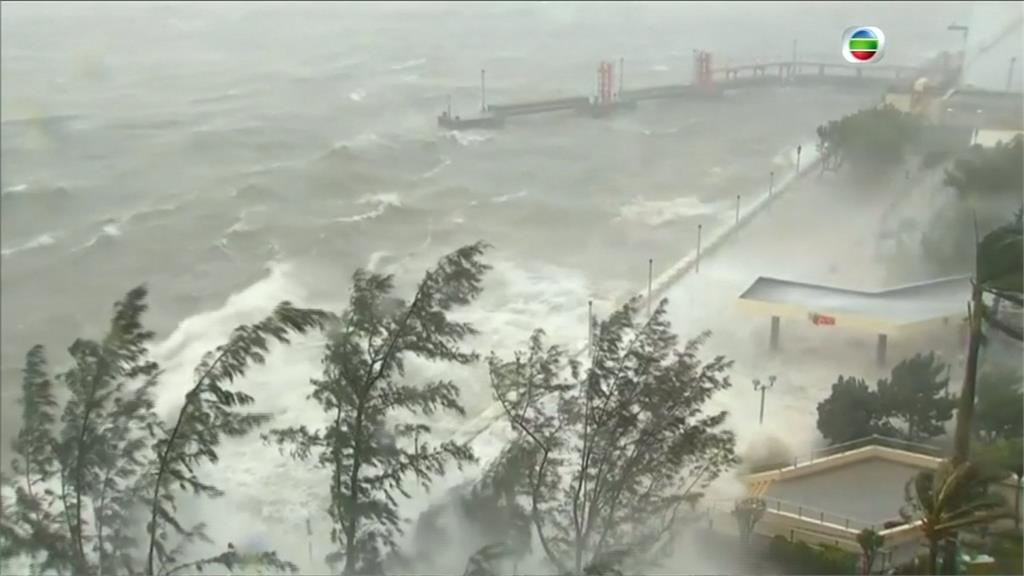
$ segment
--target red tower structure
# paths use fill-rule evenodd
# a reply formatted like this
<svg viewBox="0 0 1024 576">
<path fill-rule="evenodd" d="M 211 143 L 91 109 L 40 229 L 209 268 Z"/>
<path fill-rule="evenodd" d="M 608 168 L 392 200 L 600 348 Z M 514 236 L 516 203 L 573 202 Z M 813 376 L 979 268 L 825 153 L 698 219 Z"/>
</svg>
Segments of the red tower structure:
<svg viewBox="0 0 1024 576">
<path fill-rule="evenodd" d="M 600 63 L 598 70 L 598 104 L 609 104 L 613 101 L 614 87 L 614 64 L 604 61 Z"/>
<path fill-rule="evenodd" d="M 694 50 L 694 83 L 700 85 L 708 85 L 712 83 L 711 60 L 711 53 L 701 50 Z"/>
</svg>

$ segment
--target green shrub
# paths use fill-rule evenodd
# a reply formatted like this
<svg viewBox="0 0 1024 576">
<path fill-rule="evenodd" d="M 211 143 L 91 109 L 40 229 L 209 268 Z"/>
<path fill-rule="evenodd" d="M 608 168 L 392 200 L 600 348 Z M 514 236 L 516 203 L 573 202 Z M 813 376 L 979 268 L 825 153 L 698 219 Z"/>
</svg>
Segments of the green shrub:
<svg viewBox="0 0 1024 576">
<path fill-rule="evenodd" d="M 829 545 L 821 545 L 813 546 L 801 541 L 791 542 L 784 537 L 777 535 L 770 541 L 768 555 L 770 559 L 778 563 L 786 574 L 815 574 L 826 575 L 855 574 L 857 569 L 857 555 Z"/>
</svg>

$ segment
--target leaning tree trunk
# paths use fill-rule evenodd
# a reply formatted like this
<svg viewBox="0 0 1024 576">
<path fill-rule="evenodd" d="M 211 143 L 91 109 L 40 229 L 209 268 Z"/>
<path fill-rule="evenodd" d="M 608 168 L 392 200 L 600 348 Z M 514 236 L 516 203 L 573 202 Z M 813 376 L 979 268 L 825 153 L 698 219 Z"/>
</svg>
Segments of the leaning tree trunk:
<svg viewBox="0 0 1024 576">
<path fill-rule="evenodd" d="M 953 467 L 968 462 L 970 453 L 970 445 L 975 403 L 977 375 L 982 337 L 982 293 L 981 285 L 976 278 L 973 284 L 972 297 L 968 318 L 970 328 L 965 372 L 962 390 L 960 394 L 952 462 Z M 956 574 L 957 542 L 957 533 L 950 534 L 945 547 L 943 573 L 948 574 Z"/>
<path fill-rule="evenodd" d="M 980 284 L 975 281 L 972 291 L 972 302 L 969 308 L 969 317 L 970 329 L 965 373 L 957 415 L 953 461 L 954 466 L 967 462 L 969 458 L 971 434 L 975 404 L 976 382 L 982 335 L 982 292 Z"/>
</svg>

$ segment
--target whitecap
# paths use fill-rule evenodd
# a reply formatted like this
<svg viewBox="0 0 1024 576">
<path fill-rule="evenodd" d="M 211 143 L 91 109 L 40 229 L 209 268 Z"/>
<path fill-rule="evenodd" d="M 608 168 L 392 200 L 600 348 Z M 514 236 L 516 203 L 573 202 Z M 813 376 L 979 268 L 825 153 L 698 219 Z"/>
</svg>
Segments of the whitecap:
<svg viewBox="0 0 1024 576">
<path fill-rule="evenodd" d="M 375 194 L 368 194 L 364 195 L 357 200 L 357 204 L 377 204 L 398 207 L 402 205 L 400 198 L 397 193 L 379 193 Z"/>
<path fill-rule="evenodd" d="M 420 66 L 426 63 L 426 59 L 421 58 L 407 61 L 391 66 L 391 70 L 404 70 L 406 69 Z"/>
<path fill-rule="evenodd" d="M 360 89 L 349 93 L 348 98 L 355 102 L 362 102 L 366 95 L 365 91 Z"/>
<path fill-rule="evenodd" d="M 456 130 L 447 133 L 448 137 L 455 140 L 459 145 L 466 146 L 476 145 L 494 138 L 492 135 L 478 132 L 463 132 Z"/>
<path fill-rule="evenodd" d="M 26 243 L 10 248 L 0 250 L 0 255 L 6 257 L 19 252 L 52 245 L 56 242 L 55 236 L 47 233 L 36 237 Z"/>
<path fill-rule="evenodd" d="M 366 266 L 366 269 L 371 272 L 375 271 L 381 260 L 391 254 L 387 251 L 377 251 L 372 253 L 370 257 Z"/>
<path fill-rule="evenodd" d="M 391 207 L 398 207 L 402 206 L 401 200 L 397 194 L 393 193 L 379 193 L 377 194 L 368 194 L 361 197 L 355 203 L 359 205 L 376 205 L 372 210 L 354 215 L 335 218 L 334 221 L 341 223 L 353 223 L 376 218 L 384 214 L 387 209 Z"/>
<path fill-rule="evenodd" d="M 351 216 L 338 217 L 333 221 L 341 223 L 352 223 L 375 218 L 380 216 L 384 213 L 386 206 L 382 205 L 372 210 L 364 213 Z"/>
<path fill-rule="evenodd" d="M 528 195 L 528 191 L 524 189 L 514 193 L 511 193 L 498 196 L 491 199 L 492 203 L 505 203 L 511 200 L 523 197 Z"/>
<path fill-rule="evenodd" d="M 443 158 L 443 160 L 436 166 L 430 170 L 424 173 L 419 176 L 420 179 L 426 179 L 432 177 L 438 173 L 446 167 L 451 164 L 451 158 Z"/>
<path fill-rule="evenodd" d="M 14 194 L 26 192 L 28 189 L 28 184 L 18 184 L 4 189 L 0 193 L 5 194 Z"/>
<path fill-rule="evenodd" d="M 353 138 L 346 140 L 342 140 L 336 141 L 332 147 L 332 150 L 351 149 L 366 149 L 381 146 L 389 143 L 374 132 L 366 132 L 358 135 Z"/>
<path fill-rule="evenodd" d="M 75 252 L 91 247 L 95 245 L 104 238 L 113 238 L 121 236 L 123 232 L 120 226 L 120 221 L 111 219 L 106 221 L 106 222 L 102 227 L 100 233 L 95 235 L 86 243 L 74 249 Z"/>
<path fill-rule="evenodd" d="M 630 203 L 620 208 L 618 219 L 638 222 L 652 226 L 656 226 L 679 219 L 712 213 L 715 208 L 701 202 L 695 197 L 682 197 L 672 200 L 645 200 L 641 198 L 637 198 Z"/>
</svg>

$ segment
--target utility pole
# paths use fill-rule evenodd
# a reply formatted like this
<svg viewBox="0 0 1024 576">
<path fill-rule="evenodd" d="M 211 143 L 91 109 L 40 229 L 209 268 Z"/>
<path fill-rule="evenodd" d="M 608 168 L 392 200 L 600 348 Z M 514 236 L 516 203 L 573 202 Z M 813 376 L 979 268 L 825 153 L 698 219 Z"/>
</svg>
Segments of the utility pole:
<svg viewBox="0 0 1024 576">
<path fill-rule="evenodd" d="M 768 195 L 771 196 L 773 192 L 774 175 L 774 171 L 770 171 L 770 179 L 769 184 Z"/>
<path fill-rule="evenodd" d="M 759 425 L 763 424 L 766 391 L 774 387 L 776 380 L 776 376 L 770 375 L 768 378 L 768 383 L 764 384 L 758 379 L 753 379 L 753 386 L 755 391 L 761 391 Z"/>
<path fill-rule="evenodd" d="M 969 26 L 954 24 L 952 24 L 947 27 L 947 31 L 958 31 L 963 33 L 963 42 L 959 70 L 958 72 L 957 85 L 962 85 L 966 66 L 966 52 L 969 30 Z"/>
<path fill-rule="evenodd" d="M 737 194 L 736 198 L 735 219 L 735 223 L 738 224 L 739 215 L 740 207 L 740 202 L 741 196 Z"/>
<path fill-rule="evenodd" d="M 1011 57 L 1008 71 L 1007 75 L 1006 90 L 1007 92 L 1011 91 L 1012 87 L 1012 83 L 1015 66 L 1017 60 L 1016 56 Z"/>
<path fill-rule="evenodd" d="M 797 149 L 796 168 L 796 175 L 799 176 L 800 168 L 800 162 L 802 150 L 802 146 L 798 145 Z"/>
<path fill-rule="evenodd" d="M 485 76 L 485 70 L 481 68 L 481 112 L 486 112 L 486 99 Z"/>
</svg>

